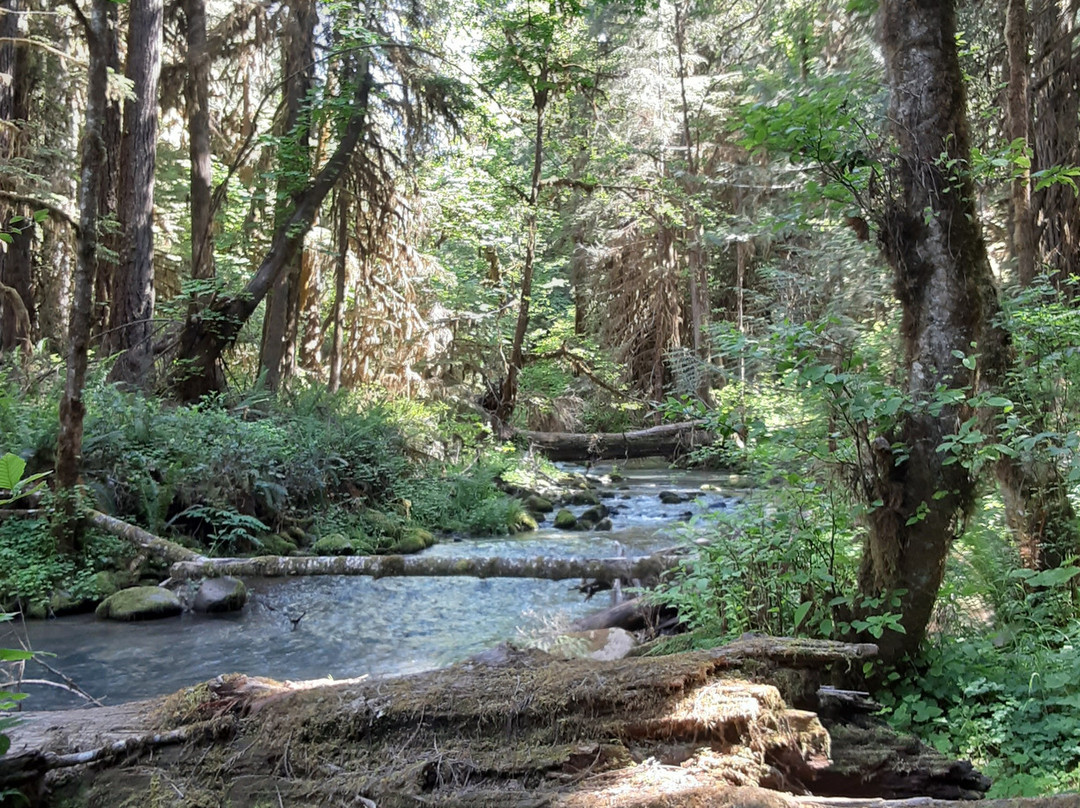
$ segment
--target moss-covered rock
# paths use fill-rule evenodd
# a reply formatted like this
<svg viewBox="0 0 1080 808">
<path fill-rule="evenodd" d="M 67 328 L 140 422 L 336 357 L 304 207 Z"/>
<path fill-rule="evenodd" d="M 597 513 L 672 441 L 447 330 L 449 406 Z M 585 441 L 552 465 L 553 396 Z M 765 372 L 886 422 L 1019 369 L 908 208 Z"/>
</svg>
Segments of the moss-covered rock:
<svg viewBox="0 0 1080 808">
<path fill-rule="evenodd" d="M 404 529 L 398 541 L 386 552 L 393 554 L 410 554 L 420 552 L 435 543 L 435 536 L 429 531 L 416 527 Z"/>
<path fill-rule="evenodd" d="M 257 555 L 265 555 L 288 556 L 298 551 L 298 545 L 290 538 L 283 533 L 265 535 L 260 540 L 261 546 Z"/>
<path fill-rule="evenodd" d="M 609 514 L 609 509 L 602 504 L 588 509 L 578 518 L 578 522 L 587 522 L 593 525 L 597 524 Z"/>
<path fill-rule="evenodd" d="M 586 505 L 593 506 L 600 505 L 601 501 L 599 496 L 594 490 L 581 490 L 570 493 L 564 500 L 567 504 L 574 505 Z"/>
<path fill-rule="evenodd" d="M 312 545 L 311 549 L 316 555 L 323 556 L 334 556 L 355 555 L 355 548 L 351 539 L 341 533 L 333 533 L 321 538 Z"/>
<path fill-rule="evenodd" d="M 568 530 L 573 530 L 577 525 L 577 519 L 572 512 L 564 508 L 559 511 L 555 516 L 554 525 L 557 529 Z"/>
<path fill-rule="evenodd" d="M 538 522 L 528 511 L 522 511 L 513 516 L 510 528 L 511 533 L 521 533 L 533 531 L 538 528 Z"/>
<path fill-rule="evenodd" d="M 528 511 L 540 513 L 548 513 L 554 511 L 554 505 L 550 500 L 537 494 L 531 494 L 523 500 L 523 507 Z"/>
<path fill-rule="evenodd" d="M 95 612 L 98 618 L 129 621 L 161 618 L 179 615 L 182 611 L 182 605 L 177 595 L 171 591 L 160 587 L 141 586 L 122 590 L 105 599 L 97 608 Z"/>
<path fill-rule="evenodd" d="M 690 497 L 673 491 L 661 491 L 658 496 L 660 500 L 663 504 L 678 504 L 684 502 L 689 501 Z"/>
<path fill-rule="evenodd" d="M 604 518 L 598 522 L 594 525 L 593 529 L 597 531 L 611 531 L 613 528 L 613 524 L 611 518 Z"/>
</svg>

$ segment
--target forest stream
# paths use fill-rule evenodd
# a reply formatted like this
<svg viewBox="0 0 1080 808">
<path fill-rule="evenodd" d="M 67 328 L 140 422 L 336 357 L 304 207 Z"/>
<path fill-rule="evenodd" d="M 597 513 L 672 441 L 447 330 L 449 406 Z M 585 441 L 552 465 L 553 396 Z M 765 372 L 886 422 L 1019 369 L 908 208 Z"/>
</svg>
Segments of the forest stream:
<svg viewBox="0 0 1080 808">
<path fill-rule="evenodd" d="M 535 640 L 611 603 L 607 592 L 586 601 L 574 582 L 522 579 L 432 578 L 388 578 L 317 576 L 304 578 L 248 580 L 252 597 L 241 613 L 213 616 L 187 614 L 176 618 L 130 624 L 96 619 L 92 614 L 26 623 L 30 646 L 56 656 L 47 661 L 104 705 L 165 694 L 224 673 L 236 672 L 284 680 L 333 679 L 418 672 L 448 665 L 507 640 Z M 624 470 L 624 480 L 603 489 L 615 529 L 609 532 L 563 532 L 549 526 L 518 536 L 462 539 L 446 538 L 425 553 L 447 556 L 554 557 L 595 558 L 644 555 L 681 542 L 676 525 L 690 516 L 729 508 L 739 501 L 739 494 L 716 489 L 728 480 L 713 473 L 663 470 Z M 36 710 L 78 707 L 79 699 L 56 687 L 28 686 L 28 707 Z M 662 504 L 658 494 L 669 490 L 692 498 L 684 503 Z M 588 506 L 570 507 L 577 514 Z"/>
</svg>

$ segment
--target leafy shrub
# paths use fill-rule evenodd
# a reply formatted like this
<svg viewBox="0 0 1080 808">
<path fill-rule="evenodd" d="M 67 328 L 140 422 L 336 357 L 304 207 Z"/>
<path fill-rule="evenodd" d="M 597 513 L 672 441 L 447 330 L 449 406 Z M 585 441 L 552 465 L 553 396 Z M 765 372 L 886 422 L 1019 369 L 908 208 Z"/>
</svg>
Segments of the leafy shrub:
<svg viewBox="0 0 1080 808">
<path fill-rule="evenodd" d="M 98 597 L 93 575 L 100 571 L 117 567 L 133 555 L 133 548 L 121 539 L 95 531 L 88 531 L 84 548 L 77 557 L 57 553 L 55 540 L 46 520 L 13 518 L 0 522 L 0 603 L 47 604 L 54 591 L 64 587 L 75 599 Z"/>
<path fill-rule="evenodd" d="M 697 633 L 723 640 L 751 631 L 781 636 L 800 634 L 829 637 L 841 634 L 852 626 L 843 622 L 851 603 L 858 546 L 846 503 L 830 501 L 830 490 L 793 474 L 770 500 L 756 499 L 737 510 L 697 519 L 691 526 L 700 539 L 703 523 L 710 528 L 704 535 L 712 538 L 653 595 L 663 603 L 677 608 L 684 622 Z"/>
</svg>

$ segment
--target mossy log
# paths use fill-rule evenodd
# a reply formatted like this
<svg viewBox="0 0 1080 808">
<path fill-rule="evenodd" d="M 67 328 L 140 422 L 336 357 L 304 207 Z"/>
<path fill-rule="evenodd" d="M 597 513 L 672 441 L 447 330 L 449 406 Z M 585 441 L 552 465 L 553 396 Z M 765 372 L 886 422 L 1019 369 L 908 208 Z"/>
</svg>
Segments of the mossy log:
<svg viewBox="0 0 1080 808">
<path fill-rule="evenodd" d="M 151 555 L 170 563 L 201 560 L 205 557 L 181 545 L 158 536 L 129 523 L 95 510 L 88 510 L 86 517 L 88 523 L 112 535 L 122 538 Z"/>
<path fill-rule="evenodd" d="M 319 575 L 359 575 L 377 577 L 404 576 L 450 576 L 532 578 L 552 580 L 591 579 L 610 583 L 616 579 L 647 582 L 656 580 L 660 574 L 678 563 L 678 558 L 669 556 L 651 556 L 639 558 L 577 559 L 537 557 L 527 559 L 487 558 L 451 558 L 447 557 L 386 555 L 382 556 L 358 556 L 221 558 L 215 559 L 201 558 L 177 562 L 170 569 L 170 575 L 177 580 L 226 575 L 237 577 L 277 577 Z"/>
<path fill-rule="evenodd" d="M 0 788 L 36 778 L 43 804 L 91 808 L 110 806 L 228 806 L 242 808 L 356 805 L 569 808 L 669 808 L 724 805 L 794 806 L 800 798 L 763 790 L 769 787 L 803 795 L 814 791 L 837 747 L 814 713 L 788 705 L 810 699 L 831 664 L 846 669 L 874 647 L 750 637 L 717 651 L 603 662 L 555 659 L 541 652 L 502 648 L 448 669 L 391 679 L 282 684 L 233 674 L 141 705 L 30 715 L 14 732 L 11 759 L 0 775 Z"/>
<path fill-rule="evenodd" d="M 703 421 L 677 423 L 620 433 L 559 433 L 519 430 L 514 432 L 514 437 L 522 439 L 554 461 L 614 460 L 655 456 L 662 456 L 674 460 L 698 448 L 710 445 L 715 438 L 703 428 Z"/>
</svg>

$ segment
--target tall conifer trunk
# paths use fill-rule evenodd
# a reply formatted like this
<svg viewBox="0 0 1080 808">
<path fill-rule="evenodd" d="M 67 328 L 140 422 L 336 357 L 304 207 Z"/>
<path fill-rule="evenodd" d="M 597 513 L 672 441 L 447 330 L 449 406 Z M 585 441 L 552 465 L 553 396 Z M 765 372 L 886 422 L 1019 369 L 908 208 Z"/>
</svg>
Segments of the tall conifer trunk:
<svg viewBox="0 0 1080 808">
<path fill-rule="evenodd" d="M 133 97 L 125 104 L 123 128 L 120 201 L 123 250 L 114 284 L 109 333 L 103 343 L 109 352 L 123 352 L 112 370 L 111 378 L 132 382 L 146 379 L 152 357 L 151 340 L 155 298 L 153 221 L 156 151 L 158 135 L 158 84 L 160 75 L 163 22 L 163 0 L 132 0 L 130 11 L 126 75 L 132 83 Z"/>
<path fill-rule="evenodd" d="M 187 22 L 187 48 L 186 61 L 188 72 L 186 86 L 190 171 L 191 277 L 198 279 L 212 278 L 215 274 L 212 229 L 212 172 L 209 103 L 209 56 L 207 52 L 206 9 L 205 0 L 185 0 L 184 5 Z"/>
<path fill-rule="evenodd" d="M 279 158 L 278 205 L 276 213 L 276 224 L 286 221 L 304 187 L 303 181 L 295 178 L 308 176 L 311 167 L 310 122 L 307 112 L 308 96 L 314 85 L 314 35 L 318 17 L 313 0 L 288 0 L 289 13 L 283 69 L 285 80 L 285 118 L 282 126 L 283 140 Z M 259 363 L 268 389 L 277 390 L 295 367 L 301 275 L 304 259 L 304 245 L 301 239 L 284 272 L 268 293 Z"/>
</svg>

